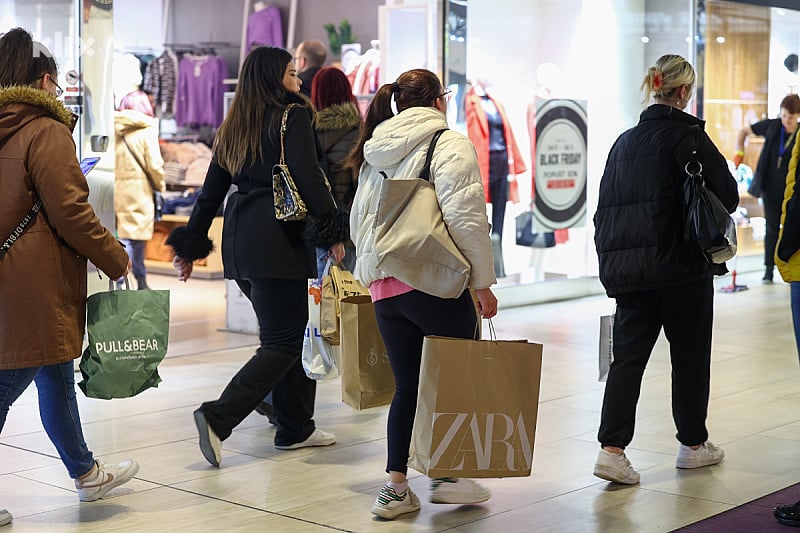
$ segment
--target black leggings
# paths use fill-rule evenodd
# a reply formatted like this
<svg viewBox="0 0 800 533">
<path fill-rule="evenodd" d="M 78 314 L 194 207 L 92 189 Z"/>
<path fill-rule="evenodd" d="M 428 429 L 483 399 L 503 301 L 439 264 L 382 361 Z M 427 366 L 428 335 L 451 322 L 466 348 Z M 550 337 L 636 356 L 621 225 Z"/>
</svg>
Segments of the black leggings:
<svg viewBox="0 0 800 533">
<path fill-rule="evenodd" d="M 504 224 L 504 220 L 509 194 L 509 188 L 508 177 L 509 171 L 507 150 L 490 152 L 489 183 L 489 189 L 492 206 L 492 233 L 502 237 Z"/>
<path fill-rule="evenodd" d="M 378 326 L 386 347 L 396 384 L 396 390 L 389 412 L 387 428 L 388 453 L 387 472 L 394 471 L 406 474 L 413 423 L 416 410 L 423 340 L 426 335 L 435 335 L 459 338 L 472 338 L 476 337 L 477 319 L 474 306 L 468 290 L 456 299 L 442 299 L 417 290 L 375 302 L 375 309 Z"/>
</svg>

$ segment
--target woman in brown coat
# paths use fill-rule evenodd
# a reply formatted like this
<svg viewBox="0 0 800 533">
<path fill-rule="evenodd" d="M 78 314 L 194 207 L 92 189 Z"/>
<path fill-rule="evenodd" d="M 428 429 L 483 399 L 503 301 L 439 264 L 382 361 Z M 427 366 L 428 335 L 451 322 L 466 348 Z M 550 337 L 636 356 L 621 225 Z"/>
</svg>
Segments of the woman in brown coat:
<svg viewBox="0 0 800 533">
<path fill-rule="evenodd" d="M 78 163 L 70 130 L 73 115 L 55 98 L 62 93 L 57 81 L 57 66 L 49 51 L 40 43 L 35 43 L 24 29 L 9 30 L 0 40 L 0 207 L 0 237 L 5 243 L 0 256 L 0 432 L 10 407 L 33 380 L 37 385 L 42 423 L 75 484 L 81 501 L 95 501 L 113 488 L 131 479 L 139 467 L 133 460 L 106 466 L 96 461 L 83 438 L 75 393 L 73 360 L 80 355 L 84 333 L 85 305 L 87 294 L 87 258 L 112 279 L 126 275 L 130 265 L 125 249 L 99 221 L 88 201 L 88 186 Z M 42 210 L 33 216 L 24 233 L 15 230 L 39 199 Z M 7 512 L 0 510 L 0 523 L 12 519 Z"/>
</svg>

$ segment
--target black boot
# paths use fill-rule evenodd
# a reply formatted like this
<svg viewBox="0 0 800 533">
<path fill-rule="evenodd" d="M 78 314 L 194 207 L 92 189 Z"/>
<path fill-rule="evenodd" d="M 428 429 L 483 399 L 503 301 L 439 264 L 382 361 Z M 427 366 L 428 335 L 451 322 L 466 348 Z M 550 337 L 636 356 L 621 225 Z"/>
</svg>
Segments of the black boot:
<svg viewBox="0 0 800 533">
<path fill-rule="evenodd" d="M 770 266 L 767 266 L 764 275 L 762 278 L 762 282 L 765 284 L 772 284 L 773 282 L 773 271 L 774 267 Z"/>
<path fill-rule="evenodd" d="M 776 519 L 782 524 L 794 527 L 800 527 L 800 502 L 790 505 L 778 506 L 774 508 L 773 513 Z"/>
</svg>

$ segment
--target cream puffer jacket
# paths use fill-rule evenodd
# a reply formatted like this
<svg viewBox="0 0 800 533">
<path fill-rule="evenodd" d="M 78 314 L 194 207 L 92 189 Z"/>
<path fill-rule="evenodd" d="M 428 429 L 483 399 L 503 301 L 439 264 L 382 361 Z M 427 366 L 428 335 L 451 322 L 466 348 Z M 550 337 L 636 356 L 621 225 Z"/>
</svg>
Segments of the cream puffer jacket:
<svg viewBox="0 0 800 533">
<path fill-rule="evenodd" d="M 391 177 L 418 177 L 423 167 L 429 144 L 435 132 L 448 127 L 444 114 L 432 107 L 414 107 L 405 110 L 379 124 L 364 147 L 364 162 L 360 170 L 357 189 L 350 217 L 351 235 L 357 250 L 356 277 L 367 286 L 374 281 L 390 276 L 376 266 L 377 258 L 374 252 L 373 226 L 383 178 L 381 170 Z M 486 213 L 482 183 L 475 149 L 466 137 L 454 131 L 445 131 L 439 139 L 432 158 L 430 179 L 434 186 L 446 226 L 456 245 L 471 264 L 470 288 L 487 288 L 496 282 L 493 263 L 489 224 Z M 396 228 L 397 231 L 413 231 L 418 228 Z"/>
</svg>

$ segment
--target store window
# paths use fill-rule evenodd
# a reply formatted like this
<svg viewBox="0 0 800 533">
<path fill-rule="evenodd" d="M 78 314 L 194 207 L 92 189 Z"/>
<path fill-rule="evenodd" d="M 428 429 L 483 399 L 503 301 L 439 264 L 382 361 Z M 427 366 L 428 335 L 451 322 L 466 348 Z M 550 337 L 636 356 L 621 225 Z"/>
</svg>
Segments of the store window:
<svg viewBox="0 0 800 533">
<path fill-rule="evenodd" d="M 453 126 L 475 138 L 475 128 L 469 124 L 470 96 L 476 112 L 499 115 L 506 132 L 514 136 L 515 147 L 506 135 L 508 157 L 510 202 L 487 200 L 487 210 L 494 225 L 495 265 L 501 272 L 500 285 L 530 284 L 553 280 L 565 280 L 597 275 L 597 260 L 594 247 L 592 218 L 597 204 L 597 191 L 605 160 L 612 143 L 623 130 L 634 126 L 643 107 L 639 87 L 646 68 L 664 53 L 678 53 L 692 59 L 693 10 L 690 0 L 631 1 L 609 0 L 509 0 L 499 4 L 491 0 L 458 1 L 446 19 L 445 52 L 445 74 L 455 73 L 455 83 L 464 83 L 466 115 L 463 120 L 460 114 L 449 113 Z M 533 204 L 533 230 L 538 235 L 523 246 L 517 244 L 517 221 L 523 221 Z M 466 59 L 447 51 L 460 36 L 466 40 Z M 505 207 L 501 233 L 497 231 L 497 212 Z M 449 65 L 449 55 L 455 55 L 458 65 Z M 490 140 L 482 145 L 493 154 Z M 459 21 L 462 16 L 466 21 L 463 33 Z M 506 172 L 500 164 L 497 173 Z M 465 81 L 457 76 L 464 71 Z"/>
<path fill-rule="evenodd" d="M 798 55 L 800 51 L 800 11 L 720 0 L 702 0 L 698 2 L 697 57 L 702 74 L 698 95 L 698 112 L 707 122 L 707 132 L 728 159 L 733 159 L 737 148 L 737 135 L 745 127 L 762 131 L 755 125 L 769 119 L 776 125 L 781 113 L 780 103 L 788 94 L 796 94 L 800 85 L 798 70 Z M 762 160 L 763 167 L 779 158 L 780 147 L 769 142 L 770 133 L 765 136 L 747 135 L 744 147 L 743 163 L 736 172 L 740 185 L 740 212 L 738 230 L 739 256 L 771 256 L 774 245 L 774 236 L 771 245 L 769 233 L 777 234 L 785 173 L 769 173 L 767 168 L 757 169 L 768 183 L 762 183 L 760 199 L 748 193 L 753 190 L 751 181 L 763 148 L 770 147 L 776 151 L 775 157 Z M 790 132 L 783 135 L 788 142 L 792 136 Z"/>
</svg>

